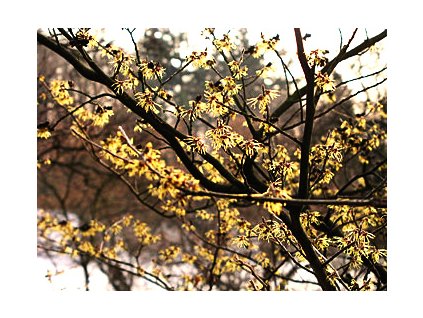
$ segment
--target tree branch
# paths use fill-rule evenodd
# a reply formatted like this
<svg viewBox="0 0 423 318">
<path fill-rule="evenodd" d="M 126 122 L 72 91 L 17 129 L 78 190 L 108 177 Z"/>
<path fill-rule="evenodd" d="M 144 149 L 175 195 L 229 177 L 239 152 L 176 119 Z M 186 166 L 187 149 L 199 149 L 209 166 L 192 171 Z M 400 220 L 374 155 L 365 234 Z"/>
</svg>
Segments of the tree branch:
<svg viewBox="0 0 423 318">
<path fill-rule="evenodd" d="M 218 184 L 209 180 L 194 164 L 188 156 L 176 138 L 183 139 L 187 138 L 184 134 L 178 131 L 153 114 L 146 111 L 137 105 L 137 102 L 126 93 L 124 92 L 121 94 L 117 94 L 117 99 L 124 105 L 147 122 L 160 134 L 164 137 L 187 169 L 200 183 L 204 187 L 209 190 L 227 193 L 243 193 L 247 192 L 248 187 L 232 175 L 217 159 L 206 153 L 202 157 L 215 167 L 219 172 L 230 184 Z M 86 61 L 81 59 L 62 46 L 60 46 L 40 33 L 37 33 L 37 41 L 62 57 L 70 63 L 81 75 L 90 80 L 103 84 L 113 91 L 113 87 L 114 81 L 103 72 L 99 72 L 98 66 L 95 67 L 95 71 L 85 65 Z M 90 60 L 90 65 L 95 64 Z"/>
<path fill-rule="evenodd" d="M 376 208 L 387 208 L 387 203 L 386 199 L 367 199 L 345 198 L 332 198 L 326 199 L 310 198 L 306 199 L 296 198 L 286 199 L 274 197 L 267 197 L 261 194 L 234 194 L 206 191 L 202 191 L 194 192 L 182 189 L 187 195 L 203 197 L 217 197 L 221 198 L 234 199 L 251 202 L 264 202 L 285 203 L 289 206 L 300 206 L 315 205 L 326 206 L 330 205 L 339 206 L 343 205 L 352 206 L 372 206 Z"/>
<path fill-rule="evenodd" d="M 387 36 L 387 30 L 384 31 L 372 38 L 366 40 L 362 43 L 344 54 L 341 58 L 336 57 L 331 61 L 322 69 L 322 73 L 328 72 L 329 66 L 332 70 L 338 63 L 356 55 L 375 44 L 383 39 Z M 291 95 L 272 113 L 270 117 L 270 121 L 274 122 L 278 121 L 279 117 L 285 113 L 291 106 L 298 102 L 301 97 L 306 94 L 306 85 L 299 90 L 295 92 Z M 335 65 L 334 61 L 338 62 Z"/>
<path fill-rule="evenodd" d="M 302 41 L 301 32 L 299 28 L 295 29 L 295 34 L 297 45 L 297 54 L 307 82 L 306 91 L 307 96 L 306 99 L 306 120 L 301 147 L 300 174 L 299 189 L 298 194 L 299 198 L 303 199 L 308 197 L 309 187 L 309 157 L 313 127 L 315 108 L 314 101 L 315 103 L 314 94 L 314 66 L 310 68 L 308 65 Z"/>
</svg>

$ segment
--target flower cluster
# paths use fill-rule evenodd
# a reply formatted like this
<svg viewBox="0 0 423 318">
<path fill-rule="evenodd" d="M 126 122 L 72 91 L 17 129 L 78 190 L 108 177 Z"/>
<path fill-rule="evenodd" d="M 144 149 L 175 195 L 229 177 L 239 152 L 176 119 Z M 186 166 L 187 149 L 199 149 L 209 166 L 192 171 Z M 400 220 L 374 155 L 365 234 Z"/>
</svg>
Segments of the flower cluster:
<svg viewBox="0 0 423 318">
<path fill-rule="evenodd" d="M 296 239 L 286 225 L 286 224 L 282 223 L 272 220 L 264 220 L 256 225 L 252 230 L 252 236 L 256 236 L 259 240 L 263 240 L 269 242 L 273 240 L 278 240 L 283 243 L 290 245 L 296 243 Z"/>
<path fill-rule="evenodd" d="M 194 178 L 191 174 L 186 173 L 179 169 L 169 166 L 160 171 L 160 178 L 158 186 L 149 185 L 149 189 L 151 194 L 161 199 L 169 196 L 172 198 L 177 198 L 181 194 L 181 190 L 184 191 L 199 191 L 201 188 L 198 180 Z"/>
<path fill-rule="evenodd" d="M 233 104 L 233 100 L 230 96 L 226 95 L 223 95 L 222 91 L 213 91 L 207 90 L 209 91 L 205 91 L 205 96 L 207 101 L 206 108 L 212 115 L 216 117 L 225 115 L 229 112 L 228 107 L 228 105 L 232 105 Z"/>
<path fill-rule="evenodd" d="M 218 51 L 227 53 L 236 48 L 236 45 L 233 43 L 231 41 L 228 35 L 229 34 L 224 34 L 222 39 L 217 39 L 213 40 L 213 43 Z"/>
<path fill-rule="evenodd" d="M 202 116 L 200 115 L 208 110 L 208 108 L 207 104 L 202 101 L 202 95 L 198 95 L 195 99 L 196 100 L 190 100 L 189 103 L 190 107 L 189 109 L 185 109 L 179 110 L 179 116 L 183 118 L 187 116 L 190 120 L 194 120 Z"/>
<path fill-rule="evenodd" d="M 129 177 L 143 176 L 150 181 L 158 182 L 158 184 L 150 184 L 149 189 L 151 194 L 161 200 L 169 197 L 175 199 L 181 194 L 181 190 L 196 191 L 200 190 L 199 182 L 191 175 L 179 169 L 167 165 L 165 161 L 161 158 L 161 154 L 159 150 L 154 149 L 151 142 L 147 143 L 144 148 L 139 146 L 135 149 L 132 139 L 130 140 L 119 131 L 116 136 L 107 138 L 107 140 L 101 142 L 103 149 L 101 153 L 104 158 L 114 164 L 115 168 L 126 171 Z M 181 204 L 186 202 L 178 199 Z"/>
<path fill-rule="evenodd" d="M 113 50 L 113 54 L 107 56 L 109 56 L 111 60 L 110 62 L 109 62 L 112 66 L 114 73 L 120 73 L 125 76 L 127 76 L 130 74 L 130 70 L 131 66 L 135 60 L 134 56 L 131 55 L 126 53 L 126 52 L 119 48 L 120 49 L 117 49 Z"/>
<path fill-rule="evenodd" d="M 238 226 L 240 213 L 238 209 L 230 206 L 230 204 L 234 201 L 226 200 L 222 200 L 224 199 L 217 201 L 216 205 L 218 210 L 220 214 L 220 225 L 219 232 L 221 233 L 225 233 L 225 234 L 229 233 Z"/>
<path fill-rule="evenodd" d="M 143 59 L 139 65 L 138 65 L 143 75 L 146 79 L 161 78 L 162 78 L 165 72 L 165 68 L 158 62 L 150 61 Z"/>
<path fill-rule="evenodd" d="M 321 67 L 325 66 L 328 61 L 328 59 L 325 55 L 330 52 L 328 50 L 324 50 L 316 49 L 317 50 L 313 50 L 306 56 L 310 67 L 316 66 Z"/>
<path fill-rule="evenodd" d="M 334 81 L 325 73 L 317 72 L 315 75 L 315 82 L 318 88 L 322 89 L 323 94 L 324 93 L 329 92 L 334 92 L 336 87 L 335 86 Z"/>
<path fill-rule="evenodd" d="M 269 39 L 266 39 L 263 33 L 261 33 L 261 40 L 247 50 L 247 53 L 251 53 L 254 58 L 258 58 L 268 51 L 272 51 L 276 49 L 276 47 L 279 42 L 279 35 L 277 35 Z"/>
<path fill-rule="evenodd" d="M 235 79 L 239 79 L 238 80 L 248 75 L 248 67 L 246 66 L 241 66 L 242 61 L 240 62 L 234 60 L 234 61 L 229 62 L 228 65 Z"/>
<path fill-rule="evenodd" d="M 218 120 L 217 127 L 213 129 L 206 131 L 205 136 L 211 139 L 213 148 L 216 150 L 222 148 L 225 150 L 234 147 L 243 140 L 243 137 L 235 132 L 234 133 L 231 126 L 225 125 L 222 121 Z"/>
<path fill-rule="evenodd" d="M 95 108 L 94 111 L 84 107 L 69 107 L 69 111 L 71 111 L 75 117 L 82 121 L 89 122 L 94 126 L 102 127 L 109 122 L 110 119 L 114 114 L 113 110 L 111 106 L 103 106 L 99 104 L 95 104 Z"/>
<path fill-rule="evenodd" d="M 93 48 L 97 47 L 98 43 L 95 36 L 89 33 L 89 29 L 87 28 L 81 28 L 76 32 L 75 37 L 76 35 L 76 40 L 71 41 L 71 46 L 80 45 L 84 47 Z"/>
<path fill-rule="evenodd" d="M 165 161 L 161 158 L 161 154 L 159 150 L 154 149 L 152 143 L 148 142 L 143 148 L 139 149 L 142 156 L 142 159 L 132 159 L 132 161 L 125 164 L 124 168 L 128 171 L 130 176 L 134 176 L 136 175 L 140 176 L 144 176 L 150 181 L 154 180 L 158 180 L 160 176 L 159 172 L 163 170 L 166 166 Z"/>
<path fill-rule="evenodd" d="M 112 85 L 112 87 L 116 93 L 121 94 L 127 89 L 133 89 L 138 86 L 139 82 L 137 77 L 133 73 L 131 70 L 135 60 L 134 56 L 127 53 L 122 49 L 111 44 L 109 44 L 102 48 L 101 56 L 106 57 L 110 60 L 108 64 L 111 64 L 113 73 L 114 73 L 113 77 L 115 81 Z M 117 76 L 120 74 L 122 76 Z"/>
<path fill-rule="evenodd" d="M 109 122 L 110 119 L 114 114 L 113 110 L 111 106 L 108 106 L 104 107 L 100 105 L 97 105 L 97 107 L 92 117 L 94 127 L 95 126 L 97 126 L 102 127 Z"/>
<path fill-rule="evenodd" d="M 161 250 L 158 252 L 160 260 L 166 262 L 171 262 L 175 260 L 180 254 L 181 250 L 181 248 L 177 246 L 169 246 L 168 248 Z"/>
<path fill-rule="evenodd" d="M 248 249 L 250 245 L 250 243 L 249 238 L 245 235 L 240 235 L 234 238 L 233 237 L 232 243 L 238 247 L 240 248 L 244 248 Z"/>
<path fill-rule="evenodd" d="M 139 92 L 135 94 L 135 97 L 137 101 L 137 105 L 144 109 L 147 112 L 159 113 L 160 104 L 156 103 L 155 100 L 156 96 L 156 92 L 153 91 L 149 89 L 146 89 L 144 93 Z"/>
<path fill-rule="evenodd" d="M 49 129 L 49 127 L 45 127 L 43 128 L 37 128 L 37 137 L 43 139 L 47 139 L 51 137 L 51 133 Z"/>
<path fill-rule="evenodd" d="M 235 95 L 239 92 L 242 87 L 242 85 L 236 83 L 233 77 L 229 76 L 226 76 L 226 77 L 220 80 L 220 81 L 223 86 L 223 92 L 230 96 L 234 96 Z"/>
<path fill-rule="evenodd" d="M 292 198 L 287 189 L 285 189 L 281 188 L 280 182 L 276 181 L 269 184 L 269 186 L 267 190 L 264 194 L 264 196 L 273 198 L 288 199 L 288 200 Z M 270 213 L 278 215 L 283 211 L 283 206 L 287 205 L 286 204 L 286 203 L 268 201 L 264 202 L 263 207 L 269 211 Z"/>
<path fill-rule="evenodd" d="M 386 250 L 382 249 L 378 249 L 369 242 L 374 239 L 375 235 L 365 230 L 358 226 L 349 231 L 347 231 L 345 236 L 336 240 L 340 249 L 345 249 L 346 254 L 351 256 L 351 266 L 354 268 L 361 266 L 363 262 L 362 257 L 372 257 L 374 261 L 379 261 L 381 255 L 386 256 Z"/>
<path fill-rule="evenodd" d="M 259 110 L 261 114 L 266 114 L 268 110 L 268 107 L 271 101 L 279 96 L 279 94 L 276 90 L 266 89 L 262 86 L 262 94 L 254 98 L 252 98 L 248 99 L 248 103 L 251 107 L 255 108 L 258 103 Z"/>
<path fill-rule="evenodd" d="M 127 164 L 131 162 L 131 158 L 138 155 L 125 141 L 124 137 L 120 131 L 118 131 L 115 136 L 111 136 L 106 139 L 101 141 L 100 143 L 103 149 L 100 154 L 107 160 L 113 163 L 116 169 L 123 169 Z"/>
<path fill-rule="evenodd" d="M 156 235 L 152 234 L 152 232 L 151 228 L 147 223 L 143 222 L 142 223 L 139 219 L 135 219 L 132 223 L 132 230 L 138 242 L 140 242 L 142 246 L 147 246 L 155 243 L 161 240 L 161 235 Z"/>
<path fill-rule="evenodd" d="M 293 179 L 296 177 L 296 173 L 298 170 L 298 162 L 291 161 L 288 151 L 283 145 L 276 145 L 274 150 L 275 154 L 270 159 L 266 158 L 263 161 L 263 166 L 274 175 L 277 179 L 286 181 L 285 183 L 289 185 L 295 183 Z"/>
<path fill-rule="evenodd" d="M 310 179 L 323 184 L 324 183 L 328 185 L 334 176 L 334 171 L 338 171 L 342 166 L 343 155 L 344 149 L 343 145 L 332 138 L 327 138 L 325 144 L 318 144 L 312 147 L 310 153 L 310 161 L 312 169 L 311 168 Z"/>
<path fill-rule="evenodd" d="M 51 160 L 49 159 L 45 159 L 43 160 L 37 160 L 37 169 L 39 169 L 43 166 L 41 165 L 51 165 Z"/>
<path fill-rule="evenodd" d="M 300 220 L 303 227 L 307 229 L 308 228 L 313 225 L 313 224 L 318 225 L 321 223 L 319 218 L 320 218 L 321 215 L 320 212 L 316 211 L 306 211 L 300 215 Z"/>
<path fill-rule="evenodd" d="M 59 80 L 53 80 L 50 84 L 50 91 L 54 99 L 59 105 L 64 106 L 68 106 L 73 105 L 74 101 L 73 97 L 70 96 L 69 91 L 69 90 L 73 84 L 73 83 L 69 81 Z"/>
<path fill-rule="evenodd" d="M 245 151 L 245 153 L 248 157 L 252 157 L 260 151 L 262 151 L 265 149 L 263 144 L 253 139 L 249 140 L 245 140 L 240 143 L 241 148 Z"/>
<path fill-rule="evenodd" d="M 156 243 L 161 238 L 160 235 L 153 235 L 150 228 L 147 224 L 135 219 L 132 215 L 126 215 L 109 225 L 104 224 L 96 220 L 91 220 L 79 226 L 74 222 L 66 220 L 60 220 L 55 216 L 50 213 L 40 210 L 38 215 L 37 228 L 40 237 L 51 245 L 57 250 L 75 257 L 81 254 L 86 254 L 99 259 L 103 259 L 118 260 L 120 251 L 127 250 L 127 245 L 121 235 L 124 228 L 127 230 L 127 234 L 132 234 L 142 244 L 146 246 Z"/>
<path fill-rule="evenodd" d="M 201 139 L 203 138 L 192 136 L 187 137 L 189 138 L 184 139 L 184 143 L 188 146 L 188 150 L 197 152 L 201 154 L 204 154 L 206 151 L 206 146 L 204 140 Z"/>
<path fill-rule="evenodd" d="M 212 58 L 208 58 L 207 50 L 203 51 L 196 52 L 198 51 L 193 51 L 190 55 L 186 57 L 187 62 L 192 62 L 192 66 L 200 68 L 208 69 L 215 65 L 216 62 L 212 56 Z"/>
<path fill-rule="evenodd" d="M 346 151 L 350 152 L 354 155 L 358 154 L 359 161 L 365 164 L 369 162 L 368 158 L 371 152 L 378 148 L 387 137 L 386 131 L 378 124 L 374 122 L 369 128 L 367 125 L 367 118 L 360 116 L 356 116 L 355 120 L 344 120 L 339 127 L 332 131 L 328 139 L 334 140 L 341 145 Z M 384 113 L 382 109 L 382 115 L 379 113 L 372 114 L 376 116 L 383 116 Z"/>
</svg>

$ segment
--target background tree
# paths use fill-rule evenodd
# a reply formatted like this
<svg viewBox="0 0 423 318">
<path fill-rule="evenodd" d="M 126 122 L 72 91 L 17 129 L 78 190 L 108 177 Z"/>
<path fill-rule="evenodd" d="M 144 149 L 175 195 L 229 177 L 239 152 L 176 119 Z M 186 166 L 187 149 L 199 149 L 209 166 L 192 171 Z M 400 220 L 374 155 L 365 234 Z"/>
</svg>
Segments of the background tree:
<svg viewBox="0 0 423 318">
<path fill-rule="evenodd" d="M 218 34 L 212 27 L 202 32 L 212 45 L 209 49 L 180 56 L 178 47 L 187 35 L 174 35 L 166 29 L 149 29 L 139 43 L 133 36 L 134 30 L 126 29 L 134 44 L 133 55 L 96 36 L 96 29 L 53 29 L 36 33 L 39 46 L 38 157 L 38 196 L 39 200 L 38 243 L 40 253 L 65 253 L 84 268 L 87 290 L 89 286 L 88 263 L 96 263 L 116 290 L 129 290 L 138 276 L 164 289 L 233 290 L 247 289 L 260 290 L 308 289 L 339 290 L 383 290 L 387 288 L 386 253 L 386 66 L 371 73 L 362 73 L 359 60 L 366 55 L 384 54 L 377 45 L 386 37 L 386 30 L 352 46 L 358 30 L 352 30 L 332 59 L 324 48 L 307 51 L 303 47 L 308 36 L 295 28 L 293 35 L 297 48 L 297 60 L 289 61 L 278 34 L 262 35 L 258 43 L 249 43 L 246 30 Z M 357 59 L 357 78 L 344 79 L 336 70 L 341 61 Z M 275 78 L 269 74 L 275 65 L 265 59 L 273 53 L 283 70 L 283 77 Z M 367 80 L 371 83 L 356 92 L 347 87 L 350 82 Z M 355 96 L 372 92 L 379 87 L 377 96 L 364 102 L 356 102 Z M 295 78 L 291 69 L 300 64 L 303 75 Z M 62 60 L 48 53 L 55 52 Z"/>
</svg>

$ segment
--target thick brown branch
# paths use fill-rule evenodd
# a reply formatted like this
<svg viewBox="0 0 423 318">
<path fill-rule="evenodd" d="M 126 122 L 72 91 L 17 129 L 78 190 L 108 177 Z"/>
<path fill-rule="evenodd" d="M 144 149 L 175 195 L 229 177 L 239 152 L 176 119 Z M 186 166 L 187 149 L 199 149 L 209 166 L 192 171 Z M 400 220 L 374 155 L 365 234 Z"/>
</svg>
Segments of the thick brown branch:
<svg viewBox="0 0 423 318">
<path fill-rule="evenodd" d="M 298 195 L 300 199 L 306 199 L 309 194 L 309 157 L 310 151 L 315 109 L 314 86 L 314 65 L 310 68 L 308 65 L 303 46 L 301 33 L 300 29 L 295 28 L 295 35 L 297 44 L 298 56 L 301 65 L 306 79 L 306 119 L 301 147 L 300 172 L 299 188 Z M 314 249 L 301 224 L 300 216 L 303 206 L 290 207 L 291 225 L 291 230 L 297 240 L 301 246 L 320 285 L 323 290 L 335 290 L 335 288 L 330 282 L 325 271 L 325 266 L 322 265 Z"/>
<path fill-rule="evenodd" d="M 154 129 L 166 139 L 176 154 L 187 169 L 194 177 L 199 180 L 202 186 L 209 190 L 227 193 L 242 193 L 247 191 L 247 187 L 233 176 L 217 159 L 208 154 L 202 156 L 220 172 L 223 177 L 229 181 L 228 185 L 214 183 L 205 177 L 193 163 L 176 138 L 185 139 L 185 135 L 175 129 L 153 114 L 146 111 L 137 105 L 136 101 L 124 92 L 124 93 L 117 95 L 117 99 L 124 105 L 136 114 L 147 121 Z M 95 66 L 95 71 L 90 68 L 86 65 L 87 61 L 79 58 L 69 50 L 49 39 L 40 33 L 37 33 L 37 41 L 62 57 L 70 63 L 80 74 L 88 79 L 102 84 L 113 90 L 114 81 L 103 72 L 99 72 L 99 68 Z M 89 61 L 91 66 L 93 61 Z"/>
<path fill-rule="evenodd" d="M 307 93 L 306 104 L 306 120 L 301 147 L 300 176 L 298 197 L 303 199 L 308 197 L 309 187 L 309 156 L 313 126 L 315 108 L 314 101 L 315 103 L 314 94 L 314 67 L 310 68 L 308 65 L 302 41 L 303 41 L 300 29 L 295 29 L 295 35 L 297 43 L 298 57 L 304 73 L 307 82 L 306 95 Z"/>
</svg>

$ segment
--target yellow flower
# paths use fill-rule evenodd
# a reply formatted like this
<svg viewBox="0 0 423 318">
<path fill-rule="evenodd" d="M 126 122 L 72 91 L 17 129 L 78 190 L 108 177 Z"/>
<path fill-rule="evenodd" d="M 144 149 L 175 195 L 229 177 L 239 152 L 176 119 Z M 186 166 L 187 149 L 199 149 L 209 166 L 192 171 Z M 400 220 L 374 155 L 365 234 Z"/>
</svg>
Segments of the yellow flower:
<svg viewBox="0 0 423 318">
<path fill-rule="evenodd" d="M 263 144 L 260 143 L 255 140 L 251 139 L 253 140 L 242 141 L 241 146 L 244 150 L 247 156 L 249 157 L 253 157 L 255 153 L 256 153 L 264 148 Z"/>
<path fill-rule="evenodd" d="M 87 237 L 94 236 L 98 233 L 100 233 L 104 232 L 106 228 L 105 225 L 95 220 L 92 220 L 88 223 L 90 224 L 86 224 L 82 225 L 79 229 L 83 237 Z"/>
<path fill-rule="evenodd" d="M 101 57 L 105 57 L 105 56 L 109 59 L 113 59 L 116 53 L 117 54 L 122 49 L 117 46 L 110 43 L 103 47 L 102 48 L 101 53 Z"/>
<path fill-rule="evenodd" d="M 262 128 L 265 133 L 271 133 L 276 131 L 276 130 L 273 126 L 269 124 L 264 122 L 260 122 L 259 127 L 261 130 Z"/>
<path fill-rule="evenodd" d="M 245 235 L 241 235 L 234 238 L 233 238 L 232 242 L 240 248 L 248 248 L 250 245 L 249 239 Z"/>
<path fill-rule="evenodd" d="M 252 229 L 253 234 L 260 240 L 264 240 L 269 242 L 274 236 L 270 227 L 263 222 L 262 222 L 258 224 Z M 271 222 L 273 221 L 268 221 Z"/>
<path fill-rule="evenodd" d="M 144 245 L 149 245 L 155 243 L 161 239 L 160 235 L 152 235 L 151 232 L 151 228 L 145 223 L 138 220 L 136 220 L 133 224 L 132 228 L 134 234 L 137 238 L 140 243 Z"/>
<path fill-rule="evenodd" d="M 194 263 L 197 259 L 198 258 L 194 255 L 189 254 L 185 253 L 182 254 L 182 259 L 181 259 L 183 263 L 194 264 Z"/>
<path fill-rule="evenodd" d="M 133 132 L 141 132 L 146 129 L 149 128 L 149 125 L 145 123 L 141 122 L 137 120 L 136 124 L 133 130 L 135 131 Z"/>
<path fill-rule="evenodd" d="M 271 183 L 270 184 L 267 190 L 264 194 L 265 196 L 270 197 L 285 199 L 287 199 L 287 200 L 292 198 L 289 194 L 289 192 L 285 189 L 280 188 L 280 183 L 276 181 Z M 276 202 L 270 202 L 268 201 L 263 204 L 264 209 L 265 208 L 271 213 L 278 215 L 282 212 L 283 208 L 283 206 L 287 204 L 286 203 Z"/>
<path fill-rule="evenodd" d="M 50 85 L 50 89 L 51 93 L 55 100 L 59 105 L 65 106 L 72 105 L 74 101 L 74 100 L 70 95 L 68 90 L 69 90 L 71 85 L 73 85 L 72 82 L 68 81 L 58 80 L 53 80 Z"/>
<path fill-rule="evenodd" d="M 48 127 L 45 128 L 37 129 L 37 136 L 38 138 L 47 139 L 51 137 L 51 132 L 50 132 Z"/>
<path fill-rule="evenodd" d="M 331 92 L 335 91 L 335 87 L 336 88 L 333 80 L 329 78 L 329 77 L 326 73 L 322 74 L 323 73 L 319 72 L 317 73 L 316 74 L 315 82 L 317 86 L 317 87 L 321 88 L 323 92 Z"/>
<path fill-rule="evenodd" d="M 115 235 L 119 234 L 122 230 L 123 229 L 121 225 L 117 223 L 113 224 L 109 229 L 109 231 Z"/>
<path fill-rule="evenodd" d="M 43 92 L 44 93 L 40 93 L 39 98 L 40 100 L 45 101 L 47 98 L 47 94 Z"/>
<path fill-rule="evenodd" d="M 215 28 L 205 28 L 201 33 L 201 35 L 205 36 L 206 39 L 210 38 L 209 37 L 209 35 L 213 35 L 215 30 Z"/>
<path fill-rule="evenodd" d="M 222 39 L 217 39 L 213 40 L 213 43 L 218 51 L 223 52 L 227 52 L 227 53 L 236 48 L 236 45 L 232 43 L 228 35 L 226 34 L 224 34 Z"/>
<path fill-rule="evenodd" d="M 96 254 L 95 248 L 94 247 L 90 242 L 86 241 L 83 241 L 78 247 L 81 251 L 89 254 L 93 256 Z"/>
<path fill-rule="evenodd" d="M 246 66 L 240 67 L 240 62 L 236 61 L 232 61 L 228 63 L 228 65 L 234 77 L 239 80 L 240 79 L 248 75 L 247 70 L 248 72 L 248 67 Z"/>
<path fill-rule="evenodd" d="M 114 115 L 114 113 L 112 109 L 108 107 L 104 107 L 98 106 L 93 117 L 93 125 L 96 126 L 102 127 L 109 122 L 109 118 Z"/>
<path fill-rule="evenodd" d="M 188 232 L 195 231 L 196 229 L 194 225 L 189 223 L 183 223 L 181 227 L 186 231 Z"/>
<path fill-rule="evenodd" d="M 131 223 L 133 219 L 133 215 L 127 215 L 123 217 L 122 220 L 123 226 L 128 227 Z"/>
<path fill-rule="evenodd" d="M 143 75 L 146 79 L 151 79 L 157 76 L 158 78 L 162 78 L 164 74 L 165 70 L 165 68 L 158 62 L 143 60 L 142 60 L 140 65 L 139 66 L 140 69 Z"/>
<path fill-rule="evenodd" d="M 205 210 L 201 209 L 201 210 L 196 211 L 196 217 L 197 217 L 203 220 L 212 220 L 214 219 L 214 215 L 210 213 L 209 213 Z"/>
<path fill-rule="evenodd" d="M 176 246 L 171 246 L 167 248 L 158 252 L 159 256 L 160 259 L 165 262 L 170 262 L 174 260 L 179 254 L 181 250 L 180 247 Z"/>
<path fill-rule="evenodd" d="M 357 120 L 357 125 L 359 128 L 366 129 L 366 126 L 367 122 L 365 118 L 359 118 L 355 119 Z"/>
<path fill-rule="evenodd" d="M 223 92 L 225 92 L 230 96 L 236 95 L 242 87 L 240 84 L 236 84 L 235 80 L 231 76 L 227 76 L 221 80 L 220 81 L 223 86 Z"/>
<path fill-rule="evenodd" d="M 200 137 L 190 136 L 183 141 L 189 146 L 189 150 L 191 150 L 191 149 L 201 154 L 207 153 L 206 152 L 206 146 L 204 142 Z"/>
<path fill-rule="evenodd" d="M 89 33 L 89 29 L 85 28 L 80 28 L 76 34 L 77 41 L 84 46 L 88 46 L 89 48 L 93 48 L 98 46 L 98 43 L 95 37 Z"/>
<path fill-rule="evenodd" d="M 224 102 L 224 97 L 222 93 L 223 92 L 213 92 L 205 91 L 205 96 L 207 100 L 206 109 L 210 111 L 210 113 L 214 116 L 220 116 L 225 115 L 229 111 L 227 107 L 226 108 Z"/>
<path fill-rule="evenodd" d="M 310 67 L 315 66 L 323 67 L 328 61 L 328 58 L 323 55 L 326 55 L 330 51 L 317 49 L 312 51 L 307 56 L 307 60 L 310 66 Z"/>
<path fill-rule="evenodd" d="M 263 268 L 265 268 L 269 266 L 270 264 L 270 260 L 265 252 L 261 252 L 255 255 L 254 254 L 254 259 L 258 261 Z"/>
<path fill-rule="evenodd" d="M 310 227 L 312 224 L 316 224 L 316 225 L 320 224 L 320 222 L 319 217 L 321 216 L 319 212 L 317 211 L 307 211 L 303 213 L 301 213 L 300 218 L 302 225 L 306 228 Z"/>
<path fill-rule="evenodd" d="M 266 52 L 270 50 L 275 50 L 276 46 L 279 42 L 279 36 L 277 35 L 269 39 L 266 39 L 262 32 L 261 34 L 261 40 L 255 45 L 249 48 L 250 49 L 246 52 L 252 54 L 253 58 L 258 58 L 264 54 Z"/>
<path fill-rule="evenodd" d="M 112 85 L 113 89 L 119 94 L 123 94 L 123 93 L 127 86 L 127 82 L 124 80 L 116 80 Z"/>
<path fill-rule="evenodd" d="M 254 98 L 251 98 L 247 100 L 247 102 L 250 106 L 254 108 L 258 103 L 259 107 L 259 110 L 261 114 L 266 114 L 268 105 L 269 105 L 271 101 L 279 96 L 279 93 L 275 90 L 268 89 L 264 89 L 264 87 L 262 87 L 262 94 Z"/>
<path fill-rule="evenodd" d="M 334 173 L 329 170 L 330 169 L 325 169 L 325 171 L 321 182 L 328 184 L 329 184 L 333 177 L 334 177 Z"/>
<path fill-rule="evenodd" d="M 129 72 L 131 64 L 134 62 L 135 58 L 132 56 L 126 53 L 121 49 L 120 48 L 115 50 L 114 49 L 112 56 L 113 60 L 109 63 L 112 64 L 114 72 L 116 73 L 118 72 L 126 76 L 129 75 L 130 72 Z"/>
<path fill-rule="evenodd" d="M 371 256 L 374 262 L 378 263 L 381 255 L 385 257 L 387 256 L 386 250 L 384 249 L 378 249 L 375 247 L 372 248 Z"/>
<path fill-rule="evenodd" d="M 189 101 L 189 105 L 192 107 L 190 109 L 186 109 L 179 112 L 179 116 L 183 117 L 187 116 L 191 120 L 195 120 L 195 119 L 200 117 L 202 113 L 207 111 L 208 107 L 207 104 L 202 101 L 201 102 L 202 96 L 198 95 L 195 100 L 193 100 Z"/>
<path fill-rule="evenodd" d="M 158 113 L 159 111 L 156 107 L 161 107 L 159 104 L 154 101 L 155 95 L 153 92 L 148 89 L 143 93 L 137 93 L 136 92 L 135 97 L 138 103 L 136 104 L 140 106 L 148 112 L 153 111 L 151 112 Z"/>
<path fill-rule="evenodd" d="M 195 67 L 207 69 L 211 68 L 216 62 L 215 62 L 214 58 L 207 59 L 207 50 L 204 51 L 199 51 L 201 52 L 194 51 L 185 59 L 189 62 L 192 62 L 192 65 Z"/>
<path fill-rule="evenodd" d="M 232 127 L 226 125 L 221 121 L 218 120 L 217 128 L 209 130 L 205 133 L 206 137 L 210 138 L 212 141 L 212 146 L 216 151 L 222 147 L 226 150 L 235 146 L 243 140 L 243 137 L 232 131 Z"/>
</svg>

